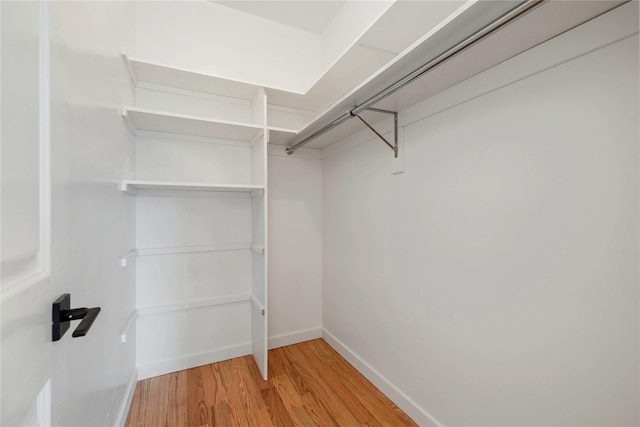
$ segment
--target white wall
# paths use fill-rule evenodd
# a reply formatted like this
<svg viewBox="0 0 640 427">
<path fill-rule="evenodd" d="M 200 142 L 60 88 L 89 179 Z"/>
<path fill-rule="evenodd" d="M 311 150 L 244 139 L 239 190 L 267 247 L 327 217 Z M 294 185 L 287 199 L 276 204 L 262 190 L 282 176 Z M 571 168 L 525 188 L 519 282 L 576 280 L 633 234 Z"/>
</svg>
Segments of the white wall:
<svg viewBox="0 0 640 427">
<path fill-rule="evenodd" d="M 397 176 L 390 174 L 391 150 L 367 135 L 368 143 L 356 144 L 362 133 L 343 143 L 352 147 L 323 160 L 323 324 L 326 338 L 421 424 L 472 425 L 638 425 L 639 360 L 638 293 L 639 140 L 637 3 L 575 30 L 527 52 L 399 114 L 405 125 L 406 172 Z"/>
<path fill-rule="evenodd" d="M 102 307 L 101 311 L 87 337 L 71 338 L 71 329 L 59 343 L 53 343 L 58 367 L 52 380 L 54 397 L 54 424 L 72 426 L 115 425 L 122 414 L 135 372 L 135 336 L 129 336 L 127 343 L 121 344 L 120 335 L 135 307 L 134 271 L 120 267 L 120 258 L 134 247 L 134 206 L 132 198 L 118 191 L 117 183 L 120 179 L 133 177 L 133 138 L 119 113 L 120 106 L 131 102 L 133 97 L 132 85 L 120 55 L 121 46 L 131 44 L 133 37 L 133 6 L 127 2 L 51 2 L 52 53 L 52 106 L 53 236 L 53 274 L 47 310 L 42 313 L 50 321 L 50 303 L 62 293 L 70 292 L 73 307 Z"/>
<path fill-rule="evenodd" d="M 291 157 L 284 155 L 268 155 L 269 208 L 269 347 L 273 348 L 319 337 L 322 323 L 321 312 L 322 259 L 322 168 L 320 159 Z"/>
</svg>

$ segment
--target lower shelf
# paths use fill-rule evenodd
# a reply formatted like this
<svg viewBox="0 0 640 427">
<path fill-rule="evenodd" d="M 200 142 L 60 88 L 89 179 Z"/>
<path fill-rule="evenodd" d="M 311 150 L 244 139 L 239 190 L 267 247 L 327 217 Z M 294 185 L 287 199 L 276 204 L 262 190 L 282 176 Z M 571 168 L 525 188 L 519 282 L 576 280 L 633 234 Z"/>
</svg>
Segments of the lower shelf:
<svg viewBox="0 0 640 427">
<path fill-rule="evenodd" d="M 133 195 L 153 195 L 158 193 L 175 192 L 196 193 L 246 193 L 255 196 L 262 195 L 264 191 L 264 185 L 226 184 L 218 184 L 194 182 L 153 181 L 139 180 L 123 180 L 120 184 L 120 190 Z"/>
<path fill-rule="evenodd" d="M 146 256 L 163 255 L 180 254 L 229 251 L 244 250 L 251 250 L 256 253 L 264 255 L 266 251 L 264 246 L 253 243 L 230 243 L 228 244 L 202 245 L 184 246 L 168 247 L 146 248 L 140 248 L 132 251 L 126 255 L 121 260 L 121 265 L 126 268 L 127 264 L 127 259 L 132 256 Z"/>
<path fill-rule="evenodd" d="M 170 304 L 146 307 L 142 307 L 137 309 L 138 316 L 145 316 L 162 313 L 206 307 L 229 304 L 252 300 L 253 296 L 249 294 L 240 294 L 234 295 L 202 299 Z"/>
</svg>

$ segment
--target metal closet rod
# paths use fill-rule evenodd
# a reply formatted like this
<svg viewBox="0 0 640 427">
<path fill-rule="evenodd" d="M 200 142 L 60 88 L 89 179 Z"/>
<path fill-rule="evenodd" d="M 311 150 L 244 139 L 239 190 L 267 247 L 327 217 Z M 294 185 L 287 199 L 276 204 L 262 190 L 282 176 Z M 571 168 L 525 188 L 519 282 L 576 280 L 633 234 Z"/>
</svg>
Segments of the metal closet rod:
<svg viewBox="0 0 640 427">
<path fill-rule="evenodd" d="M 304 139 L 290 147 L 286 147 L 286 153 L 290 155 L 300 148 L 332 129 L 350 119 L 356 117 L 360 113 L 389 96 L 444 62 L 448 60 L 467 48 L 478 42 L 507 24 L 540 5 L 549 0 L 527 0 L 521 2 L 516 6 L 490 23 L 413 71 L 350 110 L 346 113 Z"/>
</svg>

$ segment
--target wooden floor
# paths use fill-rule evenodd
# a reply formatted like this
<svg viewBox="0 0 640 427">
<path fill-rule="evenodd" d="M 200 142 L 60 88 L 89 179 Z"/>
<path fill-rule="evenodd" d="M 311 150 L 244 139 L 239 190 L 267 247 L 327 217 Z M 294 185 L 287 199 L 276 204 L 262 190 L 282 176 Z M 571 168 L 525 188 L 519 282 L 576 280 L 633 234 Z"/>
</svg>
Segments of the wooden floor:
<svg viewBox="0 0 640 427">
<path fill-rule="evenodd" d="M 323 340 L 319 339 L 269 351 L 269 381 L 263 381 L 251 355 L 144 380 L 137 384 L 127 423 L 127 427 L 150 426 L 257 426 L 261 427 L 280 426 L 382 426 L 416 426 L 414 422 L 388 399 Z"/>
</svg>

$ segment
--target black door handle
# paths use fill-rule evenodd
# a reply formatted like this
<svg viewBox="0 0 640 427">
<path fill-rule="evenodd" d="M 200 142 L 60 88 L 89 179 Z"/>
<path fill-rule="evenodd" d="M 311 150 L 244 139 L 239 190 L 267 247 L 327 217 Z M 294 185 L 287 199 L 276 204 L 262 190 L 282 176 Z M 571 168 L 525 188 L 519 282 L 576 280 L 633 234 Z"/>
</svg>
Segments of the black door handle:
<svg viewBox="0 0 640 427">
<path fill-rule="evenodd" d="M 53 303 L 52 316 L 53 325 L 52 326 L 52 341 L 59 341 L 69 328 L 69 321 L 82 319 L 82 320 L 71 336 L 78 337 L 85 336 L 88 332 L 98 315 L 101 309 L 100 307 L 90 308 L 80 308 L 70 309 L 70 294 L 64 294 Z"/>
</svg>

